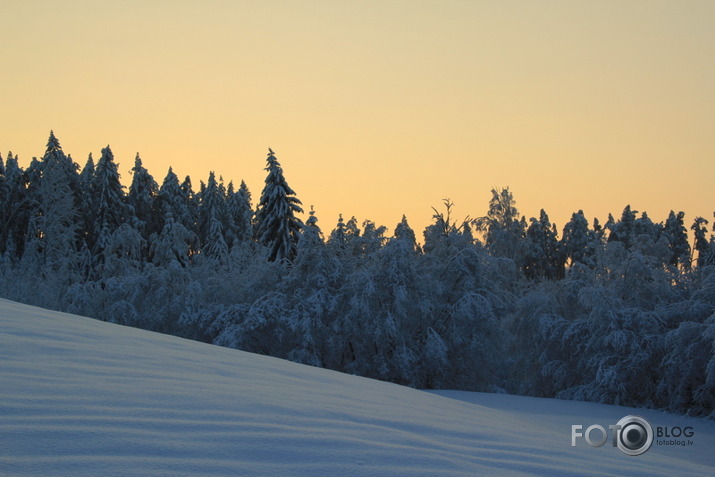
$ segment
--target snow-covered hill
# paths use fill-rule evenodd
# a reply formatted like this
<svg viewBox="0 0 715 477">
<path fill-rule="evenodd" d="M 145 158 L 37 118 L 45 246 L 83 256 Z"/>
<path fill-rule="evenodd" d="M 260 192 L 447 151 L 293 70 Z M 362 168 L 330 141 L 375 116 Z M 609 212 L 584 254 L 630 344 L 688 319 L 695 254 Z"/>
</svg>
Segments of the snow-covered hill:
<svg viewBox="0 0 715 477">
<path fill-rule="evenodd" d="M 0 475 L 342 475 L 477 475 L 481 474 L 598 475 L 715 475 L 715 422 L 621 407 L 491 394 L 456 392 L 427 392 L 166 336 L 0 300 Z M 628 414 L 642 415 L 655 426 L 693 428 L 692 447 L 655 445 L 643 455 L 630 457 L 609 444 L 594 449 L 579 438 L 576 447 L 571 446 L 571 425 L 600 424 L 606 428 Z"/>
</svg>

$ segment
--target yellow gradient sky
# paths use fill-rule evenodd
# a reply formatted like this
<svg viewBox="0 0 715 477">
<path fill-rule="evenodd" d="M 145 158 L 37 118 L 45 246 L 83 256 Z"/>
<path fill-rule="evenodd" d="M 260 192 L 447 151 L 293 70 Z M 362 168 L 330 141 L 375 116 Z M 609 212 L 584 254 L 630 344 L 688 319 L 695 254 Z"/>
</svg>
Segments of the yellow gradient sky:
<svg viewBox="0 0 715 477">
<path fill-rule="evenodd" d="M 458 217 L 485 215 L 492 187 L 511 186 L 521 212 L 530 218 L 544 207 L 560 230 L 573 211 L 583 208 L 588 218 L 619 215 L 626 203 L 662 222 L 670 209 L 686 211 L 687 227 L 698 214 L 712 221 L 715 201 L 715 1 L 455 1 L 335 1 L 159 1 L 24 1 L 1 1 L 0 80 L 0 152 L 18 154 L 22 166 L 43 153 L 49 130 L 53 128 L 67 153 L 83 166 L 90 151 L 97 159 L 103 146 L 111 144 L 126 185 L 136 151 L 160 184 L 170 164 L 180 177 L 190 175 L 196 187 L 213 170 L 227 181 L 245 179 L 256 201 L 263 185 L 266 149 L 274 148 L 288 179 L 307 209 L 313 203 L 325 233 L 333 229 L 339 213 L 372 219 L 392 230 L 404 212 L 419 236 L 443 198 L 451 197 Z"/>
</svg>

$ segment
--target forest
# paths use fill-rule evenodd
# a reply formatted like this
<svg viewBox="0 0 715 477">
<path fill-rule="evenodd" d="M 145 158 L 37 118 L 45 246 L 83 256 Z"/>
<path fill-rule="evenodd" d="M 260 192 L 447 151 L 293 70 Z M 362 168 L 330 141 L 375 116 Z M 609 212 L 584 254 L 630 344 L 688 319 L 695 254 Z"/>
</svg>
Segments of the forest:
<svg viewBox="0 0 715 477">
<path fill-rule="evenodd" d="M 159 185 L 136 154 L 129 187 L 123 186 L 111 148 L 105 147 L 96 163 L 91 154 L 82 168 L 64 151 L 51 131 L 44 156 L 22 168 L 12 152 L 0 160 L 0 296 L 7 299 L 418 388 L 475 390 L 610 403 L 715 418 L 715 237 L 707 219 L 698 217 L 686 222 L 685 212 L 672 212 L 660 223 L 627 205 L 619 216 L 589 221 L 582 210 L 575 211 L 560 232 L 544 210 L 530 220 L 520 214 L 510 189 L 494 189 L 484 217 L 456 220 L 451 200 L 434 208 L 433 220 L 419 238 L 405 217 L 391 231 L 371 221 L 340 217 L 329 232 L 322 230 L 314 209 L 301 221 L 302 203 L 289 185 L 274 151 L 268 150 L 265 185 L 255 205 L 246 183 L 226 183 L 213 172 L 195 188 L 188 176 L 181 180 L 171 168 Z"/>
</svg>

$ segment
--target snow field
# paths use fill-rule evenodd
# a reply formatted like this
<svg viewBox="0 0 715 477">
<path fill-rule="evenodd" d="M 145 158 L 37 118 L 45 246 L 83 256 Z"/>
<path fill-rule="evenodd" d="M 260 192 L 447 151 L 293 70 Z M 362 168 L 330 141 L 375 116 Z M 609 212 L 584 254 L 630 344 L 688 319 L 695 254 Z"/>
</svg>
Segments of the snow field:
<svg viewBox="0 0 715 477">
<path fill-rule="evenodd" d="M 588 403 L 503 395 L 449 391 L 427 392 L 289 362 L 0 300 L 0 475 L 159 475 L 530 475 L 715 475 L 715 422 L 652 411 Z M 655 446 L 641 456 L 629 457 L 609 445 L 594 449 L 581 440 L 576 447 L 571 447 L 571 424 L 613 424 L 629 413 L 643 416 L 655 426 L 693 426 L 693 447 Z"/>
</svg>

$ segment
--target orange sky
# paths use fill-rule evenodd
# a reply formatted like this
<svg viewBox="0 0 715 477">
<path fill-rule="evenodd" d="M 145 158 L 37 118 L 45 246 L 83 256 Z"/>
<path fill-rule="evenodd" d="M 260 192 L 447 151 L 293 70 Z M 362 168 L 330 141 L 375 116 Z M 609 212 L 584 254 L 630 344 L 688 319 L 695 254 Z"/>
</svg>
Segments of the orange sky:
<svg viewBox="0 0 715 477">
<path fill-rule="evenodd" d="M 511 186 L 521 212 L 530 218 L 544 208 L 561 229 L 574 210 L 583 209 L 589 218 L 619 215 L 626 203 L 662 222 L 670 209 L 685 210 L 688 228 L 697 214 L 712 220 L 715 204 L 715 1 L 359 1 L 44 1 L 28 0 L 2 3 L 0 153 L 18 153 L 22 166 L 43 153 L 49 130 L 53 128 L 67 153 L 83 166 L 89 151 L 98 158 L 101 148 L 110 143 L 126 185 L 136 151 L 160 184 L 170 164 L 180 176 L 190 175 L 196 186 L 213 170 L 227 180 L 246 181 L 256 201 L 263 185 L 266 148 L 274 148 L 288 179 L 307 209 L 314 204 L 324 233 L 333 229 L 339 213 L 372 219 L 392 230 L 404 212 L 419 236 L 443 198 L 452 198 L 457 217 L 484 215 L 492 187 Z"/>
</svg>

